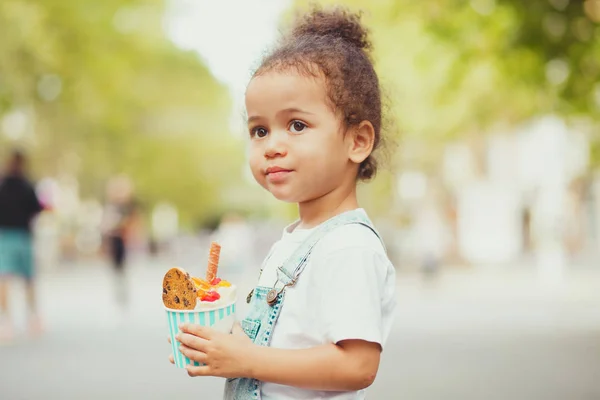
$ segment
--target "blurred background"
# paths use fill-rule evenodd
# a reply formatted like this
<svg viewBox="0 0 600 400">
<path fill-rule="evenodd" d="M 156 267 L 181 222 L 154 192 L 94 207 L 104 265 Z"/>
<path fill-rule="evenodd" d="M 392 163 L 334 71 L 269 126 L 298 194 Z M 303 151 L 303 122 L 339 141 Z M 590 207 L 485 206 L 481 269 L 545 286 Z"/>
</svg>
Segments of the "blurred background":
<svg viewBox="0 0 600 400">
<path fill-rule="evenodd" d="M 15 148 L 27 156 L 28 175 L 44 208 L 31 225 L 36 266 L 37 324 L 32 328 L 24 281 L 16 278 L 9 281 L 9 311 L 0 322 L 13 327 L 0 346 L 0 399 L 105 399 L 220 398 L 222 380 L 191 378 L 168 363 L 167 327 L 159 294 L 164 271 L 177 264 L 201 276 L 211 239 L 222 243 L 221 276 L 240 285 L 241 300 L 256 280 L 260 262 L 286 225 L 296 217 L 296 207 L 278 203 L 255 183 L 246 165 L 243 93 L 254 66 L 296 9 L 309 3 L 302 0 L 79 0 L 1 0 L 0 5 L 0 167 L 6 166 Z M 350 0 L 333 2 L 366 11 L 364 21 L 371 28 L 376 66 L 388 101 L 388 143 L 383 169 L 372 183 L 360 186 L 361 201 L 384 236 L 398 276 L 398 315 L 370 399 L 600 399 L 600 0 L 445 0 L 415 1 Z"/>
</svg>

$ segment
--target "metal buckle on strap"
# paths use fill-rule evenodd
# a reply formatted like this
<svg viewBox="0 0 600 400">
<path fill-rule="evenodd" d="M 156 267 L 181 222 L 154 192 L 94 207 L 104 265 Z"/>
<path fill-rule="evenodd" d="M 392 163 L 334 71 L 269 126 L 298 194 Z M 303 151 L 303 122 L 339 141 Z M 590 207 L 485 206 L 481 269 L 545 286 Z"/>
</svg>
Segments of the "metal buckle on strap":
<svg viewBox="0 0 600 400">
<path fill-rule="evenodd" d="M 296 277 L 282 287 L 279 291 L 274 287 L 267 293 L 266 299 L 267 303 L 271 306 L 274 306 L 277 301 L 278 296 L 284 291 L 286 287 L 291 287 L 295 285 L 297 278 L 298 277 Z M 277 280 L 274 286 L 276 286 L 279 281 L 280 280 Z"/>
</svg>

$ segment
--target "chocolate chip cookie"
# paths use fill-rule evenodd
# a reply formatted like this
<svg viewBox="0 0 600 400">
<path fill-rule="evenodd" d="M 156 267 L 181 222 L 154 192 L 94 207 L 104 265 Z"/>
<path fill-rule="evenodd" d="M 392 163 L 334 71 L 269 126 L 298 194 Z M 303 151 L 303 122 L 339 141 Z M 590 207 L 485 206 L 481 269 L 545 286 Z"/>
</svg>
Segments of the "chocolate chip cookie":
<svg viewBox="0 0 600 400">
<path fill-rule="evenodd" d="M 163 290 L 162 297 L 164 305 L 170 309 L 187 310 L 192 310 L 195 308 L 197 300 L 197 290 L 189 274 L 183 269 L 175 267 L 170 269 L 165 275 L 163 281 Z"/>
</svg>

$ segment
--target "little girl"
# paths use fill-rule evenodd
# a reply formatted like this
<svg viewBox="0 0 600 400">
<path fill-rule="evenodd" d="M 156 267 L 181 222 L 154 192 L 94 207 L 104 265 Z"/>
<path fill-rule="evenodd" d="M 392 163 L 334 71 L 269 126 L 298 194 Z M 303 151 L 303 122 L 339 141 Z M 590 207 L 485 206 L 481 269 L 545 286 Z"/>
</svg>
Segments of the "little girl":
<svg viewBox="0 0 600 400">
<path fill-rule="evenodd" d="M 368 52 L 371 46 L 358 15 L 337 8 L 327 11 L 316 9 L 301 18 L 273 52 L 265 58 L 248 85 L 246 94 L 251 170 L 257 182 L 279 200 L 298 204 L 299 220 L 286 228 L 264 262 L 257 288 L 248 296 L 249 312 L 232 334 L 224 334 L 192 324 L 182 324 L 178 341 L 185 356 L 204 365 L 187 367 L 190 376 L 218 376 L 226 378 L 225 399 L 364 399 L 366 388 L 373 383 L 380 363 L 380 355 L 391 328 L 395 305 L 395 271 L 387 257 L 382 241 L 363 209 L 359 208 L 356 191 L 357 181 L 371 179 L 378 166 L 372 154 L 381 142 L 381 101 L 379 83 Z"/>
</svg>

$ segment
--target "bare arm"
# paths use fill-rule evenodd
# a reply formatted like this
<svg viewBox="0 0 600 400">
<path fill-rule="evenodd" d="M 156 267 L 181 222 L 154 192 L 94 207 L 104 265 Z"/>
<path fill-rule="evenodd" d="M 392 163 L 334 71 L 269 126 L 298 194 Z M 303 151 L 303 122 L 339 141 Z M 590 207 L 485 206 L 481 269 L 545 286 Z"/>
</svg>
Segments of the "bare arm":
<svg viewBox="0 0 600 400">
<path fill-rule="evenodd" d="M 328 344 L 306 349 L 282 349 L 259 346 L 253 343 L 243 332 L 238 323 L 234 328 L 233 334 L 224 334 L 196 324 L 183 323 L 180 327 L 182 332 L 175 337 L 180 344 L 179 350 L 187 357 L 206 365 L 186 367 L 189 376 L 217 376 L 229 378 L 246 377 L 262 381 L 315 390 L 338 391 L 360 390 L 371 385 L 375 379 L 379 364 L 381 349 L 379 344 L 362 340 L 344 340 L 337 344 Z"/>
<path fill-rule="evenodd" d="M 341 391 L 358 390 L 368 387 L 374 382 L 379 365 L 381 348 L 379 344 L 360 340 L 344 340 L 337 345 L 332 344 L 306 349 L 290 350 L 255 346 L 248 352 L 251 360 L 249 367 L 249 377 L 262 381 L 315 390 Z"/>
</svg>

